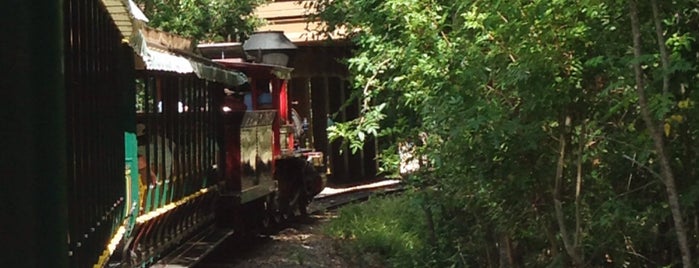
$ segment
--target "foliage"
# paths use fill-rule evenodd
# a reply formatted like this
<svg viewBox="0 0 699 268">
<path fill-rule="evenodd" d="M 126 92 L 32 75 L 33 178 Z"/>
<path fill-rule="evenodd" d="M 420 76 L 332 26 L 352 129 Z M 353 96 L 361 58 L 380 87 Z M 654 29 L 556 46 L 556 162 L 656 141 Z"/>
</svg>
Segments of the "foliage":
<svg viewBox="0 0 699 268">
<path fill-rule="evenodd" d="M 378 135 L 379 125 L 378 123 L 386 116 L 382 113 L 383 105 L 381 107 L 377 107 L 367 112 L 360 120 L 356 120 L 343 124 L 333 125 L 328 127 L 329 139 L 334 140 L 343 137 L 357 137 L 352 139 L 348 139 L 350 142 L 349 147 L 353 154 L 362 149 L 365 139 L 371 135 L 376 136 Z"/>
<path fill-rule="evenodd" d="M 143 0 L 135 0 L 149 19 L 150 26 L 200 41 L 220 42 L 225 41 L 240 41 L 245 39 L 262 21 L 251 14 L 257 6 L 266 2 L 266 0 Z"/>
<path fill-rule="evenodd" d="M 328 31 L 340 27 L 353 29 L 351 39 L 358 49 L 349 63 L 363 108 L 362 116 L 350 123 L 336 124 L 332 134 L 358 144 L 370 133 L 379 135 L 390 146 L 398 142 L 415 140 L 420 132 L 428 135 L 417 152 L 431 163 L 411 180 L 417 192 L 431 191 L 419 200 L 432 214 L 437 243 L 424 243 L 433 249 L 432 261 L 450 260 L 451 264 L 481 267 L 501 264 L 540 267 L 550 265 L 627 267 L 677 265 L 681 262 L 664 186 L 659 177 L 658 155 L 640 113 L 631 64 L 641 63 L 652 116 L 661 123 L 670 160 L 676 176 L 684 219 L 698 222 L 697 137 L 698 63 L 699 0 L 682 0 L 660 3 L 660 15 L 670 59 L 668 68 L 662 67 L 651 4 L 639 0 L 643 56 L 633 56 L 628 1 L 555 1 L 335 0 L 318 2 L 319 16 L 328 22 Z M 691 239 L 694 256 L 699 256 L 697 239 Z M 699 235 L 697 224 L 689 227 L 690 237 Z M 669 82 L 667 93 L 662 89 L 665 77 Z M 465 261 L 458 256 L 477 256 Z"/>
<path fill-rule="evenodd" d="M 390 263 L 395 267 L 416 266 L 422 266 L 420 262 L 425 249 L 421 242 L 424 228 L 424 218 L 418 206 L 407 196 L 400 196 L 396 197 L 384 197 L 374 198 L 360 205 L 350 205 L 339 210 L 339 219 L 332 220 L 325 228 L 324 232 L 334 238 L 344 241 L 342 251 L 353 258 L 357 265 L 363 267 L 373 266 L 382 267 Z"/>
</svg>

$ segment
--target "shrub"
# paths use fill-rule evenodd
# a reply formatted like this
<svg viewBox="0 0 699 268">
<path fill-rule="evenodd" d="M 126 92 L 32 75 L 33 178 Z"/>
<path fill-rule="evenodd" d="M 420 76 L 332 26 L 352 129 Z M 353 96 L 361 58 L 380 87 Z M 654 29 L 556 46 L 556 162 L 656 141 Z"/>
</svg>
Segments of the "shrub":
<svg viewBox="0 0 699 268">
<path fill-rule="evenodd" d="M 339 210 L 339 216 L 331 221 L 325 228 L 326 233 L 339 241 L 340 251 L 359 266 L 366 267 L 420 267 L 425 266 L 425 256 L 428 247 L 425 247 L 425 216 L 418 204 L 414 202 L 410 195 L 405 195 L 373 198 L 366 202 L 361 204 L 350 205 Z"/>
</svg>

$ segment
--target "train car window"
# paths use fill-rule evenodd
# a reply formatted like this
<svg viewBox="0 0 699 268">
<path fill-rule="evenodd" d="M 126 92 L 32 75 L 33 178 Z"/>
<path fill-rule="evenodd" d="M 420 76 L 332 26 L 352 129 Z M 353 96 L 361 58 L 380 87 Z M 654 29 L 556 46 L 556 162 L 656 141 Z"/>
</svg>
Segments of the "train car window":
<svg viewBox="0 0 699 268">
<path fill-rule="evenodd" d="M 273 109 L 273 101 L 272 96 L 270 93 L 266 92 L 263 92 L 258 98 L 258 105 L 259 109 Z"/>
<path fill-rule="evenodd" d="M 143 78 L 139 78 L 135 80 L 136 90 L 136 113 L 147 113 L 162 112 L 162 100 L 158 91 L 159 85 L 158 87 L 159 81 L 154 77 L 147 77 Z"/>
<path fill-rule="evenodd" d="M 254 82 L 255 87 L 254 87 L 252 96 L 255 102 L 254 110 L 260 110 L 273 109 L 272 92 L 272 87 L 270 79 L 259 79 Z"/>
<path fill-rule="evenodd" d="M 253 106 L 252 103 L 252 93 L 249 92 L 244 95 L 244 102 L 247 108 L 246 110 L 249 111 L 251 111 Z"/>
</svg>

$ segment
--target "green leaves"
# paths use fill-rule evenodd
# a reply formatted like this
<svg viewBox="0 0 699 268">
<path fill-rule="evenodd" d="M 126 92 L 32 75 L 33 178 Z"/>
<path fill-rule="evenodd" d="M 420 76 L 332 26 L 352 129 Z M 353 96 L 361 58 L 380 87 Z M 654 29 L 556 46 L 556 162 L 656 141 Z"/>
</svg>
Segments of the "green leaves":
<svg viewBox="0 0 699 268">
<path fill-rule="evenodd" d="M 381 133 L 385 146 L 395 153 L 398 141 L 412 141 L 417 144 L 416 157 L 427 160 L 430 166 L 411 176 L 417 188 L 435 190 L 426 202 L 450 213 L 438 214 L 437 225 L 441 224 L 452 239 L 443 240 L 444 260 L 456 256 L 485 256 L 497 250 L 491 239 L 504 231 L 516 238 L 523 260 L 521 266 L 541 267 L 552 262 L 571 267 L 568 259 L 539 253 L 557 251 L 562 248 L 560 229 L 554 215 L 553 188 L 559 159 L 562 165 L 557 198 L 562 203 L 563 226 L 575 231 L 585 259 L 604 260 L 607 253 L 617 265 L 626 262 L 630 266 L 656 266 L 664 263 L 647 234 L 669 219 L 665 210 L 654 206 L 667 198 L 656 178 L 657 157 L 639 115 L 631 63 L 641 62 L 653 117 L 668 123 L 673 135 L 668 136 L 673 163 L 684 168 L 683 174 L 696 174 L 698 153 L 689 148 L 697 148 L 697 107 L 687 104 L 698 96 L 697 53 L 696 39 L 699 35 L 697 1 L 681 1 L 663 4 L 668 48 L 672 57 L 668 70 L 661 71 L 650 7 L 641 1 L 643 47 L 646 54 L 639 57 L 632 56 L 628 12 L 625 1 L 584 0 L 580 1 L 425 1 L 403 0 L 369 1 L 332 0 L 324 2 L 327 8 L 320 14 L 329 20 L 331 27 L 346 25 L 359 30 L 353 38 L 358 49 L 350 64 L 360 96 L 379 106 L 368 106 L 360 120 L 349 122 L 332 131 L 355 147 L 373 133 Z M 500 260 L 474 257 L 471 266 L 480 267 Z M 661 93 L 662 76 L 671 74 L 670 93 Z M 635 250 L 649 259 L 642 259 L 625 251 L 631 240 Z M 689 203 L 697 202 L 696 195 L 688 190 Z M 685 184 L 693 186 L 694 178 L 686 175 Z M 621 232 L 610 232 L 611 226 L 623 226 Z M 399 163 L 392 154 L 384 163 Z M 473 239 L 469 244 L 455 237 Z M 559 157 L 561 142 L 567 144 Z M 469 223 L 469 229 L 455 218 Z"/>
<path fill-rule="evenodd" d="M 672 94 L 655 94 L 651 96 L 649 102 L 649 106 L 651 111 L 654 115 L 656 120 L 660 120 L 664 118 L 670 111 L 675 105 L 675 101 L 672 98 Z"/>
<path fill-rule="evenodd" d="M 381 120 L 385 118 L 383 111 L 386 105 L 384 103 L 374 107 L 362 116 L 348 122 L 337 122 L 333 125 L 327 128 L 328 136 L 331 141 L 341 139 L 343 143 L 348 144 L 350 149 L 353 154 L 362 149 L 365 141 L 369 135 L 378 136 Z"/>
<path fill-rule="evenodd" d="M 252 16 L 252 11 L 259 5 L 266 2 L 266 0 L 177 0 L 173 1 L 159 0 L 134 0 L 142 8 L 149 20 L 150 26 L 200 41 L 242 41 L 256 26 L 261 24 L 260 20 Z"/>
</svg>

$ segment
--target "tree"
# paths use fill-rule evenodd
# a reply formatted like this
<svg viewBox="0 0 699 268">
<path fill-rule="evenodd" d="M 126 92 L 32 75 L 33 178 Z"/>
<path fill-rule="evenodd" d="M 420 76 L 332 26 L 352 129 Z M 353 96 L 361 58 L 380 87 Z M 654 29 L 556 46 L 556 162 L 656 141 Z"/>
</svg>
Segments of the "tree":
<svg viewBox="0 0 699 268">
<path fill-rule="evenodd" d="M 697 174 L 697 119 L 691 114 L 697 111 L 697 44 L 699 14 L 696 0 L 638 4 L 637 26 L 641 37 L 638 41 L 627 31 L 632 23 L 628 2 L 591 0 L 579 1 L 500 1 L 330 0 L 316 2 L 329 29 L 347 27 L 358 49 L 350 61 L 358 96 L 364 104 L 363 116 L 334 128 L 335 136 L 358 141 L 377 132 L 388 145 L 403 140 L 414 140 L 421 132 L 429 135 L 418 152 L 430 161 L 430 169 L 411 179 L 419 189 L 439 189 L 426 200 L 439 240 L 432 250 L 437 254 L 434 260 L 480 267 L 494 264 L 530 266 L 556 265 L 580 267 L 627 263 L 632 266 L 691 265 L 691 255 L 696 255 L 698 227 L 682 231 L 682 218 L 699 222 L 696 208 L 699 197 Z M 674 195 L 668 188 L 673 170 L 682 170 Z M 645 82 L 643 87 L 635 83 L 637 76 Z M 638 54 L 631 47 L 643 48 Z M 465 260 L 454 256 L 472 256 Z"/>
<path fill-rule="evenodd" d="M 220 42 L 225 41 L 242 41 L 263 21 L 253 16 L 252 12 L 258 6 L 266 2 L 265 0 L 142 0 L 134 0 L 143 9 L 144 13 L 149 19 L 149 25 L 167 31 L 200 41 Z"/>
<path fill-rule="evenodd" d="M 693 266 L 688 243 L 688 238 L 682 213 L 679 201 L 678 193 L 672 168 L 667 154 L 663 136 L 655 119 L 652 117 L 645 91 L 645 81 L 641 64 L 637 61 L 633 63 L 638 99 L 642 117 L 651 138 L 660 163 L 661 178 L 666 188 L 673 220 L 684 267 L 688 268 Z M 667 94 L 669 86 L 669 58 L 665 48 L 665 40 L 661 24 L 658 17 L 658 5 L 656 0 L 652 0 L 653 19 L 656 30 L 658 43 L 663 71 L 662 77 L 663 81 L 662 92 Z M 642 54 L 641 41 L 641 33 L 638 13 L 639 11 L 636 0 L 629 0 L 629 5 L 633 39 L 634 55 L 636 58 L 640 58 Z"/>
</svg>

